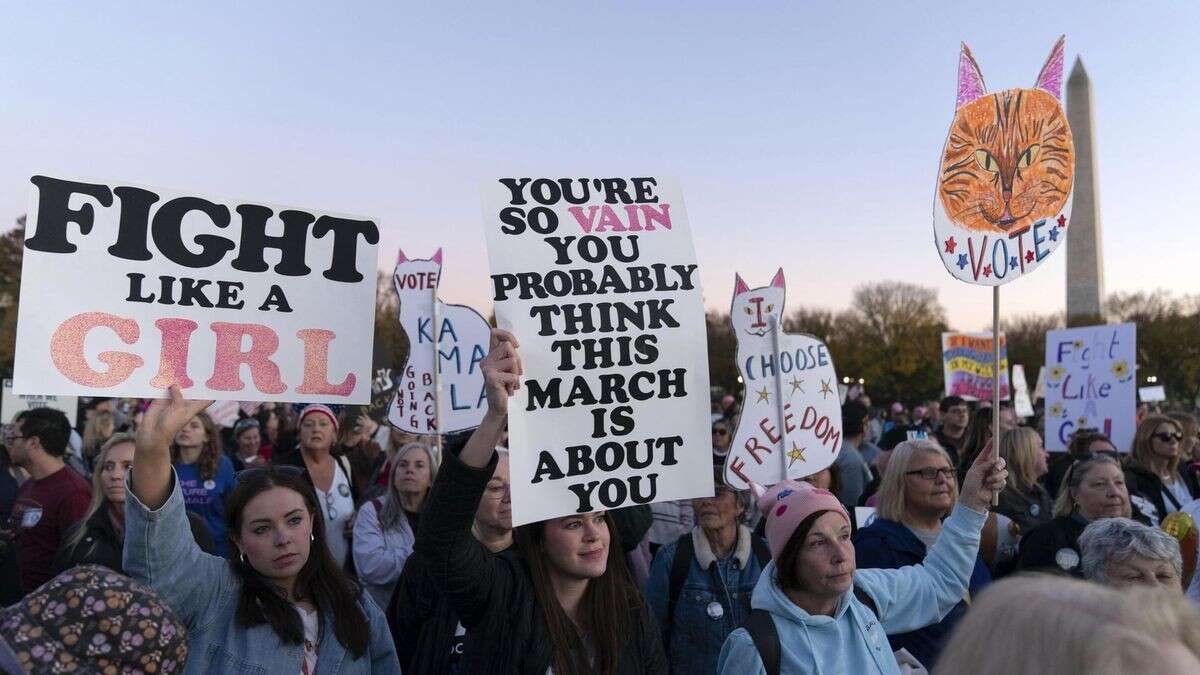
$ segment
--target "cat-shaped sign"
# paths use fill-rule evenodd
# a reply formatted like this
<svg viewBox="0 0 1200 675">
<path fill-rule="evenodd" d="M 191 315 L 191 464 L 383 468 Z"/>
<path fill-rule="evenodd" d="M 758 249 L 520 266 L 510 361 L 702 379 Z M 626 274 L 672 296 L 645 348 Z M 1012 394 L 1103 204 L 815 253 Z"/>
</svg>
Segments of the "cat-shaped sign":
<svg viewBox="0 0 1200 675">
<path fill-rule="evenodd" d="M 779 269 L 769 286 L 752 289 L 736 274 L 731 319 L 737 342 L 737 364 L 745 389 L 742 411 L 725 466 L 725 481 L 735 489 L 747 489 L 751 481 L 767 487 L 786 478 L 800 478 L 821 471 L 836 459 L 841 446 L 842 423 L 837 376 L 828 348 L 821 340 L 807 334 L 784 334 L 781 325 L 785 302 L 785 282 L 783 270 Z"/>
<path fill-rule="evenodd" d="M 393 283 L 399 299 L 399 320 L 409 342 L 408 360 L 404 366 L 388 414 L 388 421 L 400 431 L 417 434 L 449 433 L 478 426 L 486 409 L 486 399 L 480 363 L 486 355 L 489 343 L 490 327 L 486 320 L 471 307 L 443 303 L 435 297 L 442 270 L 442 252 L 439 248 L 430 259 L 409 260 L 400 250 L 393 277 Z M 435 358 L 438 366 L 437 378 L 433 375 Z M 435 332 L 439 349 L 435 356 Z"/>
<path fill-rule="evenodd" d="M 1065 239 L 1069 223 L 1075 164 L 1074 144 L 1062 102 L 1064 37 L 1058 38 L 1032 89 L 1016 88 L 987 94 L 983 76 L 970 50 L 964 43 L 959 56 L 957 108 L 941 158 L 934 210 L 935 245 L 947 270 L 956 278 L 969 283 L 994 286 L 1009 282 L 1035 270 Z"/>
</svg>

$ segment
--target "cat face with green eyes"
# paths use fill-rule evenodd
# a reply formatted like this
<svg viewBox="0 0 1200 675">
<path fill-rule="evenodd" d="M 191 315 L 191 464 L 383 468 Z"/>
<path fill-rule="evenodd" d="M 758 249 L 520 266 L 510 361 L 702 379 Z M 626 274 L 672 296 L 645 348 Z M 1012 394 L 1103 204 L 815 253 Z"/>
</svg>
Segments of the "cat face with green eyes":
<svg viewBox="0 0 1200 675">
<path fill-rule="evenodd" d="M 1028 230 L 1036 221 L 1058 217 L 1072 191 L 1074 172 L 1074 146 L 1065 111 L 1060 101 L 1063 64 L 1063 38 L 1058 39 L 1033 88 L 1020 88 L 985 94 L 982 74 L 969 49 L 963 44 L 960 57 L 958 105 L 942 157 L 938 194 L 941 205 L 950 221 L 972 232 L 1011 234 Z"/>
</svg>

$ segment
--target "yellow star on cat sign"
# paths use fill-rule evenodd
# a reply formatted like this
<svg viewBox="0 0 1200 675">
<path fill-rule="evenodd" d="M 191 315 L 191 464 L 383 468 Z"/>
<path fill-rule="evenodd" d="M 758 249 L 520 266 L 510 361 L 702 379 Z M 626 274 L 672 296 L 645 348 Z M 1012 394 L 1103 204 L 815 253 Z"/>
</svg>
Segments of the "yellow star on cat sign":
<svg viewBox="0 0 1200 675">
<path fill-rule="evenodd" d="M 821 379 L 821 391 L 823 398 L 827 398 L 828 395 L 833 393 L 831 386 L 828 380 Z"/>
<path fill-rule="evenodd" d="M 790 383 L 792 387 L 792 389 L 789 396 L 793 395 L 798 389 L 801 393 L 805 393 L 802 387 L 803 381 L 802 379 L 794 376 Z"/>
<path fill-rule="evenodd" d="M 763 389 L 756 391 L 758 398 L 755 403 L 765 401 L 769 403 L 769 392 L 765 386 Z"/>
<path fill-rule="evenodd" d="M 797 447 L 796 443 L 792 441 L 792 449 L 789 451 L 788 456 L 790 460 L 789 467 L 796 461 L 805 461 L 804 452 L 806 448 L 801 448 Z"/>
</svg>

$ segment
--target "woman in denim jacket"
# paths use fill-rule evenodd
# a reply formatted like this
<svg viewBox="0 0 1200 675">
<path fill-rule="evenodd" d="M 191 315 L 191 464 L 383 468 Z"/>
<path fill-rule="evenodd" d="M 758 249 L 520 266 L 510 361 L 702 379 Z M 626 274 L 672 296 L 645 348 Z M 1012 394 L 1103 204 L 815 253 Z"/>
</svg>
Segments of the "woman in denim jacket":
<svg viewBox="0 0 1200 675">
<path fill-rule="evenodd" d="M 137 432 L 135 462 L 127 480 L 125 572 L 158 592 L 187 626 L 189 649 L 187 673 L 400 673 L 400 669 L 385 618 L 370 597 L 353 586 L 336 565 L 323 542 L 326 534 L 314 491 L 296 470 L 282 467 L 246 470 L 228 498 L 226 511 L 231 541 L 230 561 L 203 553 L 191 538 L 180 487 L 170 464 L 169 443 L 179 429 L 210 402 L 183 400 L 177 387 L 171 386 L 169 400 L 154 400 Z"/>
<path fill-rule="evenodd" d="M 722 466 L 714 469 L 716 496 L 690 500 L 698 525 L 679 539 L 660 548 L 654 560 L 645 590 L 646 597 L 662 628 L 664 645 L 672 673 L 715 675 L 719 653 L 726 637 L 744 623 L 750 612 L 750 600 L 763 566 L 771 559 L 766 544 L 739 522 L 748 507 L 749 492 L 738 492 L 724 485 Z"/>
</svg>

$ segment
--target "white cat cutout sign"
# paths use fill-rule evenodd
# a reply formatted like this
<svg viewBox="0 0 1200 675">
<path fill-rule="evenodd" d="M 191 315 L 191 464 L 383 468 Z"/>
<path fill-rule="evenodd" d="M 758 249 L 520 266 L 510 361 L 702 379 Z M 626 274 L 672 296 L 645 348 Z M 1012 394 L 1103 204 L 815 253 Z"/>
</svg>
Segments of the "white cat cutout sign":
<svg viewBox="0 0 1200 675">
<path fill-rule="evenodd" d="M 779 269 L 769 286 L 751 289 L 737 274 L 731 309 L 731 319 L 737 342 L 737 367 L 745 387 L 742 412 L 725 465 L 725 482 L 735 489 L 748 489 L 751 481 L 767 487 L 788 478 L 800 478 L 819 472 L 834 462 L 840 449 L 842 429 L 840 399 L 837 376 L 827 345 L 815 337 L 805 334 L 785 334 L 781 323 L 785 306 L 785 282 L 783 270 Z"/>
<path fill-rule="evenodd" d="M 430 259 L 409 259 L 400 250 L 393 276 L 393 283 L 399 299 L 399 316 L 401 327 L 409 340 L 409 354 L 388 412 L 388 422 L 402 432 L 424 435 L 451 433 L 478 426 L 486 409 L 483 377 L 480 366 L 489 346 L 490 326 L 480 314 L 468 306 L 443 303 L 435 298 L 442 271 L 442 252 L 439 248 Z M 435 331 L 438 347 L 435 358 Z"/>
</svg>

